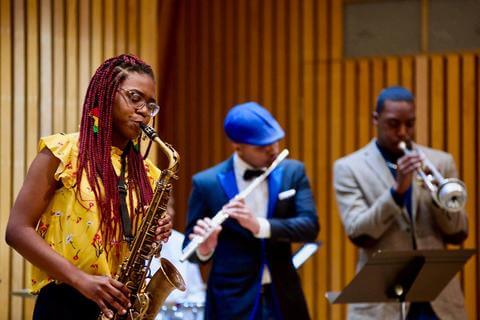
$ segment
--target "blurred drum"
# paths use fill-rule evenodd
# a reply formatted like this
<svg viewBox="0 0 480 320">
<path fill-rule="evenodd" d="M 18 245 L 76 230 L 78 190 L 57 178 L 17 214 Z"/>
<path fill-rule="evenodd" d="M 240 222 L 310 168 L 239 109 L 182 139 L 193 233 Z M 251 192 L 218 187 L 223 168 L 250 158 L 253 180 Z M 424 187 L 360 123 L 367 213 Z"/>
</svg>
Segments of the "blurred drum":
<svg viewBox="0 0 480 320">
<path fill-rule="evenodd" d="M 204 303 L 183 302 L 185 303 L 171 305 L 167 305 L 162 306 L 161 310 L 155 319 L 156 320 L 181 320 L 179 319 L 188 320 L 199 320 L 203 319 L 204 315 Z"/>
</svg>

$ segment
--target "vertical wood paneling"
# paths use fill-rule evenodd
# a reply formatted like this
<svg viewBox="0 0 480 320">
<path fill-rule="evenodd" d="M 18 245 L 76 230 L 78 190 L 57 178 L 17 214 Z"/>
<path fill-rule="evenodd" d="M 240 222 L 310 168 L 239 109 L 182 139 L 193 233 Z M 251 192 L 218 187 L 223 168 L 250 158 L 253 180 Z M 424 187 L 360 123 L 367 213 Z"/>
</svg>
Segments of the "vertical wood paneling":
<svg viewBox="0 0 480 320">
<path fill-rule="evenodd" d="M 27 35 L 26 50 L 26 55 L 28 58 L 26 62 L 26 124 L 26 165 L 30 164 L 36 155 L 37 151 L 37 145 L 39 129 L 38 116 L 39 118 L 39 85 L 38 81 L 40 68 L 38 55 L 39 45 L 38 12 L 38 4 L 37 0 L 28 0 L 26 3 L 26 31 Z M 34 299 L 25 299 L 24 304 L 24 320 L 31 319 L 34 303 Z M 24 286 L 27 287 L 30 283 L 31 263 L 25 263 L 24 280 Z"/>
<path fill-rule="evenodd" d="M 216 85 L 212 89 L 212 96 L 211 100 L 212 106 L 212 147 L 213 145 L 212 161 L 217 163 L 221 161 L 223 156 L 222 147 L 222 135 L 214 133 L 221 130 L 224 116 L 223 109 L 226 103 L 225 94 L 225 81 L 223 81 L 223 66 L 225 65 L 222 42 L 224 29 L 222 22 L 222 14 L 221 9 L 224 9 L 219 1 L 212 9 L 212 25 L 211 29 L 213 33 L 212 42 L 213 51 L 211 69 L 213 81 Z M 220 28 L 215 28 L 215 26 L 223 26 Z M 257 59 L 259 59 L 259 55 L 257 52 Z"/>
<path fill-rule="evenodd" d="M 371 63 L 367 60 L 361 60 L 357 62 L 359 66 L 359 80 L 357 84 L 359 88 L 358 93 L 358 120 L 359 118 L 358 124 L 359 128 L 358 133 L 358 140 L 355 148 L 366 144 L 370 140 L 373 129 L 372 122 L 372 113 L 374 109 L 374 105 L 372 95 L 375 96 L 375 93 L 371 92 L 369 86 L 370 80 L 372 77 L 370 69 Z M 381 69 L 378 69 L 379 61 L 374 61 L 372 65 L 377 66 L 374 70 L 373 78 L 377 81 L 382 78 L 380 74 Z"/>
<path fill-rule="evenodd" d="M 65 132 L 65 126 L 66 115 L 65 110 L 65 34 L 65 29 L 64 0 L 54 0 L 53 5 L 53 25 L 53 61 L 56 61 L 53 65 L 53 97 L 52 101 L 53 121 L 53 132 Z"/>
<path fill-rule="evenodd" d="M 13 121 L 12 104 L 13 96 L 12 94 L 13 80 L 11 76 L 2 76 L 0 79 L 0 106 L 1 110 L 0 125 L 0 178 L 2 182 L 0 185 L 0 234 L 3 240 L 5 234 L 5 230 L 11 205 L 13 168 L 12 163 L 12 128 Z M 13 44 L 12 27 L 12 5 L 11 1 L 0 1 L 0 36 L 2 40 L 0 43 L 0 74 L 5 75 L 12 75 L 12 48 Z M 0 308 L 0 319 L 9 319 L 10 305 L 10 265 L 11 261 L 9 248 L 2 243 L 0 247 L 0 303 L 5 307 Z"/>
<path fill-rule="evenodd" d="M 478 108 L 479 102 L 477 98 L 479 78 L 476 74 L 475 61 L 475 56 L 472 54 L 467 54 L 463 56 L 461 68 L 454 77 L 459 79 L 462 83 L 461 91 L 462 101 L 459 101 L 459 106 L 450 106 L 460 111 L 459 121 L 456 129 L 460 129 L 459 150 L 461 150 L 461 160 L 456 164 L 460 166 L 459 173 L 466 185 L 469 197 L 466 208 L 469 220 L 469 236 L 463 245 L 467 248 L 473 248 L 478 247 L 475 240 L 478 238 L 478 192 L 479 190 L 477 176 L 472 172 L 479 172 L 480 168 L 478 162 L 478 148 L 476 145 L 476 135 L 478 131 Z M 466 308 L 470 319 L 474 319 L 478 314 L 478 304 L 477 304 L 479 292 L 478 253 L 477 257 L 469 261 L 465 267 L 463 279 L 463 286 L 466 299 Z"/>
<path fill-rule="evenodd" d="M 0 96 L 2 116 L 0 120 L 0 232 L 3 237 L 10 206 L 27 166 L 35 155 L 38 137 L 59 130 L 71 132 L 78 129 L 79 116 L 88 81 L 100 62 L 114 54 L 128 52 L 136 54 L 154 66 L 159 85 L 159 102 L 161 106 L 160 129 L 182 154 L 180 180 L 175 186 L 177 216 L 174 221 L 177 228 L 184 225 L 191 175 L 229 156 L 231 150 L 223 132 L 223 116 L 232 105 L 249 100 L 259 101 L 272 111 L 286 131 L 285 146 L 291 150 L 291 157 L 305 162 L 317 204 L 322 230 L 319 238 L 324 244 L 319 251 L 300 271 L 312 319 L 345 319 L 345 306 L 331 306 L 325 301 L 324 292 L 342 289 L 354 275 L 356 249 L 344 235 L 332 189 L 332 165 L 334 160 L 365 145 L 375 133 L 370 117 L 379 91 L 387 85 L 400 84 L 414 90 L 417 107 L 417 142 L 449 151 L 454 155 L 461 177 L 467 185 L 470 197 L 468 204 L 470 235 L 463 247 L 478 247 L 478 182 L 480 171 L 478 167 L 479 135 L 479 53 L 406 57 L 385 57 L 344 61 L 342 55 L 342 3 L 334 0 L 276 1 L 235 0 L 231 1 L 212 0 L 207 4 L 201 1 L 104 0 L 100 1 L 56 0 L 14 2 L 2 0 L 0 8 L 1 41 L 0 46 Z M 0 319 L 30 319 L 32 306 L 10 296 L 10 290 L 26 286 L 28 266 L 3 244 L 0 248 L 0 300 L 6 308 L 0 308 Z M 463 274 L 463 283 L 470 320 L 477 315 L 479 265 L 478 258 L 468 263 Z"/>
<path fill-rule="evenodd" d="M 66 109 L 66 132 L 74 132 L 78 130 L 80 119 L 79 115 L 82 105 L 79 101 L 82 100 L 78 97 L 85 93 L 79 93 L 79 66 L 78 43 L 79 33 L 78 26 L 79 22 L 78 15 L 78 9 L 79 7 L 78 0 L 74 0 L 66 2 L 66 72 L 67 76 L 65 85 L 66 89 L 66 99 L 65 103 Z M 78 109 L 78 113 L 74 111 Z"/>
<path fill-rule="evenodd" d="M 344 93 L 345 99 L 344 106 L 345 104 L 345 132 L 343 145 L 345 146 L 343 152 L 346 154 L 353 153 L 358 146 L 358 127 L 359 121 L 357 121 L 359 113 L 357 108 L 358 94 L 359 89 L 358 86 L 357 72 L 358 64 L 354 61 L 350 60 L 345 62 L 345 71 L 344 75 L 345 83 L 345 89 Z M 356 257 L 356 250 L 353 245 L 347 243 L 344 249 L 344 261 L 345 261 L 343 270 L 344 276 L 342 280 L 342 288 L 347 285 L 349 280 L 353 278 L 355 273 Z"/>
<path fill-rule="evenodd" d="M 460 60 L 458 55 L 449 55 L 446 60 L 447 64 L 446 77 L 446 91 L 447 95 L 446 100 L 446 127 L 442 131 L 443 134 L 446 130 L 446 150 L 452 154 L 456 163 L 461 163 L 460 152 L 461 145 L 460 136 L 460 116 L 461 108 L 460 83 L 461 79 L 460 70 Z"/>
<path fill-rule="evenodd" d="M 288 90 L 289 91 L 288 116 L 287 132 L 290 149 L 290 155 L 293 159 L 299 157 L 300 136 L 299 131 L 299 111 L 301 107 L 301 102 L 298 84 L 300 82 L 299 65 L 299 56 L 300 52 L 299 47 L 300 42 L 299 37 L 300 9 L 299 2 L 293 1 L 287 2 L 289 15 L 289 27 L 287 31 L 287 49 L 289 53 L 289 58 L 287 63 L 289 67 L 288 72 L 290 83 Z"/>
<path fill-rule="evenodd" d="M 416 95 L 416 126 L 415 131 L 416 137 L 416 141 L 421 144 L 428 145 L 430 142 L 429 136 L 430 128 L 430 124 L 429 120 L 430 116 L 429 107 L 430 102 L 429 89 L 429 59 L 425 56 L 420 56 L 415 58 L 416 72 L 416 85 L 415 89 Z"/>
<path fill-rule="evenodd" d="M 327 95 L 329 79 L 329 65 L 327 61 L 329 54 L 328 45 L 330 37 L 330 26 L 328 18 L 330 15 L 328 11 L 329 0 L 317 1 L 316 16 L 317 27 L 315 33 L 318 37 L 316 61 L 318 61 L 318 68 L 316 73 L 317 81 L 316 90 L 318 97 L 317 108 L 318 108 L 315 120 L 316 125 L 315 140 L 317 143 L 317 156 L 314 176 L 309 177 L 315 187 L 313 193 L 318 204 L 318 214 L 321 226 L 321 230 L 319 238 L 323 244 L 319 251 L 314 257 L 316 269 L 316 275 L 314 279 L 317 291 L 316 298 L 313 303 L 314 312 L 311 316 L 318 319 L 328 319 L 329 307 L 327 301 L 324 297 L 324 293 L 329 289 L 328 278 L 328 266 L 326 262 L 328 257 L 328 253 L 326 249 L 326 245 L 328 241 L 326 229 L 327 218 L 330 214 L 330 205 L 328 202 L 330 195 L 328 191 L 330 186 L 329 181 L 330 177 L 329 172 L 331 170 L 328 157 L 329 142 L 328 135 L 329 131 L 328 116 L 330 108 L 329 101 L 329 96 Z"/>
<path fill-rule="evenodd" d="M 431 131 L 430 135 L 431 139 L 431 144 L 433 148 L 444 149 L 445 145 L 445 137 L 444 133 L 445 127 L 445 94 L 445 61 L 443 56 L 434 56 L 431 61 L 431 89 L 430 93 L 431 105 Z"/>
<path fill-rule="evenodd" d="M 314 173 L 316 144 L 310 142 L 315 141 L 314 130 L 315 109 L 314 70 L 315 43 L 314 30 L 314 3 L 311 1 L 304 1 L 302 9 L 302 33 L 303 55 L 302 59 L 303 63 L 302 82 L 302 94 L 303 99 L 302 103 L 304 107 L 302 114 L 302 142 L 301 149 L 303 153 L 302 159 L 304 159 L 307 175 L 310 176 Z M 310 281 L 303 281 L 304 285 L 303 287 L 310 309 L 310 313 L 313 314 L 313 302 L 315 301 L 316 289 L 314 282 Z M 313 261 L 308 261 L 302 269 L 302 279 L 313 279 L 315 273 Z"/>
<path fill-rule="evenodd" d="M 287 22 L 288 16 L 286 9 L 288 0 L 274 1 L 275 10 L 271 10 L 267 7 L 262 10 L 271 12 L 268 16 L 271 19 L 263 25 L 271 25 L 270 33 L 265 29 L 261 41 L 268 39 L 272 29 L 276 30 L 274 38 L 273 50 L 269 50 L 269 56 L 264 60 L 273 60 L 274 64 L 272 69 L 262 69 L 268 72 L 264 72 L 262 79 L 267 84 L 270 78 L 275 94 L 269 97 L 271 104 L 264 103 L 275 108 L 275 115 L 281 126 L 286 130 L 288 122 L 287 118 L 288 108 L 288 92 L 289 80 L 287 74 L 287 56 L 286 43 L 287 39 L 286 35 L 288 23 Z M 271 16 L 273 12 L 275 15 Z M 286 142 L 288 141 L 288 136 Z"/>
<path fill-rule="evenodd" d="M 45 0 L 40 7 L 40 35 L 41 39 L 40 44 L 40 68 L 40 119 L 40 133 L 42 136 L 50 134 L 52 132 L 53 122 L 52 111 L 53 113 L 53 91 L 52 87 L 53 79 L 53 71 L 52 34 L 52 4 L 51 0 Z"/>
<path fill-rule="evenodd" d="M 113 55 L 115 49 L 123 53 L 126 47 L 127 30 L 121 27 L 133 22 L 126 13 L 126 2 L 107 0 L 100 1 L 54 0 L 40 1 L 36 0 L 14 1 L 0 0 L 0 72 L 2 76 L 0 80 L 0 180 L 0 235 L 3 240 L 11 205 L 22 184 L 27 168 L 37 153 L 38 137 L 60 131 L 73 132 L 78 130 L 83 98 L 92 73 L 105 58 Z M 31 319 L 34 300 L 11 295 L 12 290 L 19 290 L 29 286 L 31 265 L 3 242 L 0 246 L 0 304 L 0 319 Z M 166 52 L 158 53 L 157 38 L 150 31 L 156 29 L 162 36 L 173 30 L 167 22 L 160 32 L 155 25 L 157 21 L 156 13 L 159 1 L 133 0 L 128 4 L 140 8 L 143 19 L 140 26 L 130 29 L 130 48 L 137 48 L 135 53 L 152 65 L 157 75 L 159 67 L 158 59 L 166 60 Z M 165 7 L 165 16 L 173 15 L 173 7 Z M 124 14 L 120 19 L 117 13 Z"/>
<path fill-rule="evenodd" d="M 411 91 L 414 92 L 414 81 L 413 74 L 414 76 L 413 65 L 413 58 L 411 57 L 405 57 L 401 58 L 401 79 L 400 84 L 404 87 L 405 87 Z"/>
<path fill-rule="evenodd" d="M 185 61 L 188 71 L 182 65 L 178 81 L 183 87 L 173 98 L 178 108 L 175 119 L 177 131 L 187 125 L 189 134 L 199 140 L 179 142 L 190 157 L 185 160 L 184 194 L 190 190 L 190 175 L 216 163 L 218 158 L 225 159 L 231 154 L 230 148 L 217 149 L 218 145 L 227 146 L 228 142 L 220 125 L 223 120 L 216 111 L 218 107 L 224 114 L 232 105 L 247 100 L 257 100 L 271 110 L 286 130 L 285 146 L 291 150 L 291 157 L 304 161 L 312 185 L 322 225 L 320 238 L 325 244 L 311 261 L 305 265 L 300 271 L 310 311 L 314 319 L 345 319 L 345 306 L 330 306 L 324 298 L 325 291 L 340 290 L 354 275 L 356 249 L 344 235 L 332 189 L 332 165 L 334 160 L 365 145 L 376 134 L 371 117 L 378 93 L 388 85 L 402 85 L 412 90 L 417 98 L 417 142 L 452 151 L 458 161 L 464 161 L 463 132 L 460 125 L 462 112 L 457 108 L 464 95 L 460 80 L 449 77 L 460 77 L 463 66 L 443 55 L 429 56 L 383 57 L 344 61 L 342 55 L 342 3 L 333 0 L 277 1 L 221 1 L 213 0 L 208 11 L 195 1 L 183 4 L 183 10 L 189 13 L 190 20 L 179 34 L 179 41 L 185 41 L 187 55 L 177 55 L 177 62 Z M 199 120 L 195 123 L 183 120 L 184 112 L 194 115 L 197 110 L 210 110 L 210 117 L 191 116 Z M 216 156 L 204 160 L 199 149 L 209 151 Z M 182 95 L 189 96 L 191 90 L 198 93 L 186 99 Z M 474 277 L 466 273 L 465 281 Z M 451 136 L 446 135 L 454 130 L 458 133 Z M 216 18 L 220 13 L 225 20 Z"/>
<path fill-rule="evenodd" d="M 13 33 L 14 37 L 13 42 L 13 66 L 14 70 L 13 77 L 13 123 L 16 123 L 13 127 L 13 161 L 13 171 L 21 174 L 13 175 L 13 184 L 12 188 L 13 194 L 17 194 L 22 184 L 22 177 L 25 172 L 25 127 L 26 123 L 25 114 L 25 69 L 25 60 L 20 58 L 25 56 L 26 51 L 25 46 L 25 2 L 16 0 L 13 4 Z M 23 274 L 24 262 L 21 256 L 16 252 L 12 252 L 11 259 L 16 268 L 12 268 L 10 278 L 11 286 L 11 290 L 18 290 L 24 287 L 24 279 Z M 19 319 L 23 318 L 23 301 L 21 297 L 13 296 L 10 301 L 11 317 L 15 319 Z"/>
</svg>

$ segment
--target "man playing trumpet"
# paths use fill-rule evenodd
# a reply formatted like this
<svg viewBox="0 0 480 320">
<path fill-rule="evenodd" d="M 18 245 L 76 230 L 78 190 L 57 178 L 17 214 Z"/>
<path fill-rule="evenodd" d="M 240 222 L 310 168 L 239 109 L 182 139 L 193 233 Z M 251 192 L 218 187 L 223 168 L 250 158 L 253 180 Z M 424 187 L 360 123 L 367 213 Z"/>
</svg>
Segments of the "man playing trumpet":
<svg viewBox="0 0 480 320">
<path fill-rule="evenodd" d="M 336 161 L 334 169 L 334 186 L 343 224 L 348 237 L 359 249 L 357 272 L 365 264 L 371 254 L 379 250 L 445 249 L 447 243 L 460 244 L 465 240 L 468 234 L 467 217 L 464 210 L 448 211 L 440 208 L 432 198 L 431 192 L 420 184 L 414 183 L 418 171 L 427 157 L 445 178 L 456 177 L 455 162 L 450 154 L 412 143 L 415 126 L 415 108 L 413 95 L 406 89 L 401 87 L 389 87 L 382 91 L 377 100 L 376 110 L 373 114 L 373 122 L 377 129 L 377 136 L 368 145 L 352 154 Z M 417 303 L 407 304 L 407 319 L 466 319 L 463 297 L 458 279 L 454 278 L 432 303 Z M 353 304 L 349 306 L 349 319 L 399 319 L 399 304 L 391 304 Z M 413 151 L 406 152 L 400 147 L 402 142 L 410 144 Z"/>
<path fill-rule="evenodd" d="M 212 226 L 211 219 L 222 208 L 230 217 L 201 244 L 190 260 L 196 262 L 213 261 L 207 287 L 207 296 L 205 314 L 206 319 L 263 319 L 310 319 L 298 276 L 291 261 L 291 242 L 305 242 L 315 240 L 319 230 L 318 217 L 303 163 L 292 160 L 284 160 L 243 200 L 232 200 L 238 193 L 246 189 L 265 168 L 270 166 L 279 154 L 279 142 L 284 136 L 284 131 L 268 111 L 253 101 L 235 106 L 229 111 L 224 122 L 224 129 L 232 144 L 235 151 L 231 158 L 211 168 L 197 174 L 193 178 L 193 187 L 189 201 L 186 235 L 191 240 L 195 236 L 203 238 Z"/>
</svg>

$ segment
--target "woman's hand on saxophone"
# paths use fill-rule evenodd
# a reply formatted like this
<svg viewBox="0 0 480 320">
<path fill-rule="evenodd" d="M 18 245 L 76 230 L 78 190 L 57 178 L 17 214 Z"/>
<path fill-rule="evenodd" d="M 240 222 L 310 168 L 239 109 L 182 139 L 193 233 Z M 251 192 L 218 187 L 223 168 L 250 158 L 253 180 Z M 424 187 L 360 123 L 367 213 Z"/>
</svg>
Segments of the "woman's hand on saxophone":
<svg viewBox="0 0 480 320">
<path fill-rule="evenodd" d="M 172 232 L 172 228 L 173 226 L 171 217 L 168 214 L 163 217 L 157 220 L 158 224 L 158 225 L 155 231 L 156 236 L 156 240 L 163 243 L 167 242 Z"/>
<path fill-rule="evenodd" d="M 127 287 L 120 282 L 112 278 L 105 276 L 90 275 L 82 272 L 72 285 L 82 294 L 89 299 L 95 302 L 99 307 L 101 312 L 108 318 L 112 318 L 115 312 L 121 315 L 126 314 L 127 310 L 131 305 L 129 298 L 130 293 Z"/>
<path fill-rule="evenodd" d="M 208 256 L 212 254 L 216 247 L 218 240 L 218 236 L 223 227 L 218 225 L 214 225 L 209 217 L 205 217 L 205 218 L 197 220 L 196 224 L 193 229 L 193 232 L 189 235 L 189 239 L 192 240 L 196 237 L 200 237 L 204 238 L 208 235 L 208 237 L 199 245 L 197 249 L 199 253 L 203 256 Z M 211 232 L 209 235 L 207 234 Z"/>
</svg>

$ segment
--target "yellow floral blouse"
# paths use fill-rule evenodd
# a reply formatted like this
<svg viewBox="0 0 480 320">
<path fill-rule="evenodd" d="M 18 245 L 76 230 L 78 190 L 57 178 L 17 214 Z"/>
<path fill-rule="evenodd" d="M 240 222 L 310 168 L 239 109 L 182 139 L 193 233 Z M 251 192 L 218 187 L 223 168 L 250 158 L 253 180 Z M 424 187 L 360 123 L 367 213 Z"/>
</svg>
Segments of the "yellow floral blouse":
<svg viewBox="0 0 480 320">
<path fill-rule="evenodd" d="M 114 276 L 119 266 L 119 257 L 124 257 L 127 253 L 127 247 L 125 243 L 119 245 L 120 254 L 114 254 L 112 249 L 107 257 L 103 247 L 102 238 L 99 228 L 99 211 L 92 191 L 85 176 L 82 181 L 78 195 L 76 191 L 76 177 L 79 133 L 71 134 L 57 134 L 41 138 L 38 151 L 47 148 L 61 161 L 55 173 L 55 179 L 62 182 L 63 186 L 56 191 L 49 205 L 42 215 L 37 227 L 37 232 L 54 250 L 80 269 L 89 274 Z M 31 277 L 31 291 L 36 294 L 43 287 L 54 280 L 50 276 L 40 269 L 33 267 Z M 148 178 L 153 188 L 155 182 L 159 177 L 161 171 L 148 160 L 144 161 Z M 121 150 L 112 146 L 112 163 L 118 176 L 121 169 Z M 126 196 L 128 209 L 129 196 Z M 125 180 L 128 182 L 128 175 Z"/>
</svg>

